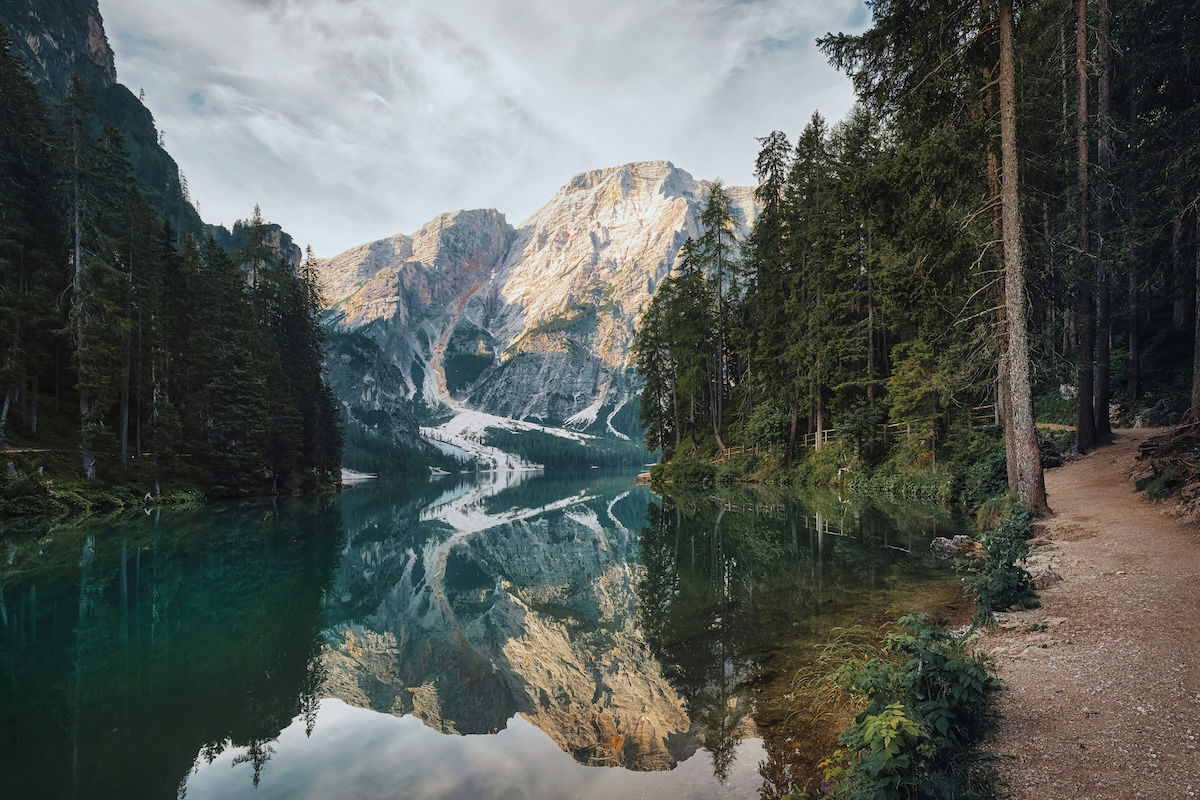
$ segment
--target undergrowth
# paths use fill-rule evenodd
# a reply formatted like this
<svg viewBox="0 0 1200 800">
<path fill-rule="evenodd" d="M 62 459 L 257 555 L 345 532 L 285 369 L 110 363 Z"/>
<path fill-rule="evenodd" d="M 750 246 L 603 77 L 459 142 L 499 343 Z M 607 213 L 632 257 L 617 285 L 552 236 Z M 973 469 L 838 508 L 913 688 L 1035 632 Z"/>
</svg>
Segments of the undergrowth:
<svg viewBox="0 0 1200 800">
<path fill-rule="evenodd" d="M 996 528 L 981 535 L 980 540 L 985 557 L 967 566 L 963 581 L 966 587 L 975 597 L 977 609 L 975 619 L 975 624 L 986 624 L 991 621 L 993 613 L 1014 608 L 1023 609 L 1034 608 L 1040 605 L 1029 573 L 1017 563 L 1029 555 L 1028 535 L 1030 526 L 1035 518 L 1029 510 L 1011 500 L 1008 513 Z"/>
<path fill-rule="evenodd" d="M 1000 683 L 989 674 L 985 660 L 971 652 L 965 638 L 933 622 L 928 614 L 901 618 L 901 630 L 889 636 L 879 651 L 852 659 L 828 677 L 844 697 L 862 709 L 851 726 L 838 737 L 839 748 L 821 765 L 825 780 L 824 795 L 842 800 L 897 800 L 915 798 L 969 800 L 996 796 L 988 755 L 977 749 L 992 721 L 992 695 Z"/>
</svg>

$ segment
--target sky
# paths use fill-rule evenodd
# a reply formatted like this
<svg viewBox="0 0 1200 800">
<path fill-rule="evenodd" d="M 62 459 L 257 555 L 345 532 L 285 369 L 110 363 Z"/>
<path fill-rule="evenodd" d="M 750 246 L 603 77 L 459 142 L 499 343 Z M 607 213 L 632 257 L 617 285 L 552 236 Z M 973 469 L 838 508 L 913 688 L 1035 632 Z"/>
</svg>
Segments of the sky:
<svg viewBox="0 0 1200 800">
<path fill-rule="evenodd" d="M 121 81 L 144 96 L 206 222 L 230 224 L 260 203 L 266 216 L 325 258 L 367 241 L 414 231 L 439 213 L 465 208 L 498 208 L 515 225 L 534 212 L 576 173 L 633 161 L 666 159 L 698 178 L 721 178 L 731 185 L 752 184 L 756 139 L 778 128 L 795 137 L 815 109 L 837 121 L 853 102 L 849 80 L 829 67 L 813 40 L 829 31 L 861 31 L 867 19 L 862 0 L 194 0 L 103 0 L 101 6 Z"/>
</svg>

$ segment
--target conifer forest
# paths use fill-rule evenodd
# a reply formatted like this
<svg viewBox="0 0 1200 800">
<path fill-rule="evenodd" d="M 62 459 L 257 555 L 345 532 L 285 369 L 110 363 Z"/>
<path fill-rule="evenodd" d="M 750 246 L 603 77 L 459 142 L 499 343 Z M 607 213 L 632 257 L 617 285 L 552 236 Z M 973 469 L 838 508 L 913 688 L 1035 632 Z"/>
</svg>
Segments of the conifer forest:
<svg viewBox="0 0 1200 800">
<path fill-rule="evenodd" d="M 0 800 L 613 800 L 1097 800 L 1200 795 L 1200 0 L 0 0 Z"/>
</svg>

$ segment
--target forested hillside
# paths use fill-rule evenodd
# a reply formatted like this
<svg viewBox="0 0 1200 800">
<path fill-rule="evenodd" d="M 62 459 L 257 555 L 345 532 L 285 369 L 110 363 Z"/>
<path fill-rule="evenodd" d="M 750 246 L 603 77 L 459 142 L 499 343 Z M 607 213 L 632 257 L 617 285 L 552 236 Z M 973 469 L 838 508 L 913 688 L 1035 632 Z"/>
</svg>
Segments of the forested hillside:
<svg viewBox="0 0 1200 800">
<path fill-rule="evenodd" d="M 809 457 L 809 466 L 862 472 L 885 466 L 894 476 L 941 469 L 999 490 L 1008 484 L 1034 509 L 1046 508 L 1034 419 L 1075 424 L 1075 446 L 1081 453 L 1108 439 L 1112 427 L 1151 407 L 1159 422 L 1200 410 L 1200 321 L 1196 312 L 1200 231 L 1200 112 L 1200 9 L 1182 0 L 1046 0 L 1013 6 L 1012 1 L 927 3 L 876 0 L 870 29 L 860 35 L 830 34 L 818 42 L 833 63 L 853 78 L 859 102 L 843 122 L 831 126 L 816 112 L 794 142 L 778 130 L 764 137 L 756 164 L 763 215 L 734 257 L 721 195 L 713 189 L 701 239 L 686 246 L 682 265 L 657 293 L 636 337 L 638 364 L 647 382 L 641 409 L 651 447 L 661 446 L 677 462 L 754 444 L 772 454 L 745 467 L 769 470 L 795 463 L 809 443 L 838 453 Z"/>
<path fill-rule="evenodd" d="M 169 488 L 200 487 L 216 495 L 283 493 L 328 486 L 338 481 L 341 441 L 337 410 L 323 373 L 322 334 L 317 316 L 322 306 L 311 256 L 299 267 L 256 208 L 252 219 L 235 228 L 241 246 L 231 252 L 209 237 L 182 236 L 152 208 L 135 177 L 124 133 L 103 122 L 80 80 L 73 81 L 62 104 L 51 106 L 38 91 L 0 27 L 0 388 L 0 443 L 11 451 L 4 488 L 7 510 L 56 510 L 72 502 L 50 478 L 77 478 L 156 493 Z"/>
</svg>

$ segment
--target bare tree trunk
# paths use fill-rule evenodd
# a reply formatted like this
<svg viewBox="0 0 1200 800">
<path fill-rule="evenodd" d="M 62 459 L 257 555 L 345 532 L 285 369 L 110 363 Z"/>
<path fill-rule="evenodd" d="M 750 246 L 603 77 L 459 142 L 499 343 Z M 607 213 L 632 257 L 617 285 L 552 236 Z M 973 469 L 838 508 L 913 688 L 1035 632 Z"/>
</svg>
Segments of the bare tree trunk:
<svg viewBox="0 0 1200 800">
<path fill-rule="evenodd" d="M 37 433 L 38 423 L 39 401 L 40 393 L 39 379 L 36 375 L 32 377 L 32 398 L 29 425 L 30 425 L 30 431 L 33 435 Z"/>
<path fill-rule="evenodd" d="M 1018 492 L 1022 503 L 1036 513 L 1051 514 L 1047 500 L 1037 435 L 1034 422 L 1031 390 L 1025 291 L 1021 246 L 1019 179 L 1016 121 L 1016 88 L 1014 54 L 1014 29 L 1012 0 L 999 0 L 1000 75 L 999 80 L 1001 129 L 1002 209 L 1004 244 L 1006 318 L 1008 335 L 1008 358 L 1012 406 L 1011 411 L 1014 443 L 1018 468 Z"/>
<path fill-rule="evenodd" d="M 1094 405 L 1096 436 L 1106 441 L 1112 437 L 1109 409 L 1111 393 L 1110 376 L 1111 320 L 1109 278 L 1110 262 L 1107 238 L 1111 233 L 1114 188 L 1112 183 L 1111 172 L 1115 151 L 1112 134 L 1111 101 L 1113 66 L 1110 42 L 1111 30 L 1110 0 L 1100 0 L 1097 42 L 1099 67 L 1097 116 L 1099 124 L 1097 163 L 1100 181 L 1098 186 L 1096 219 L 1097 237 L 1096 272 L 1096 371 Z"/>
<path fill-rule="evenodd" d="M 1140 392 L 1140 378 L 1141 338 L 1140 333 L 1141 311 L 1139 277 L 1139 266 L 1140 249 L 1135 245 L 1128 254 L 1128 322 L 1127 326 L 1128 348 L 1128 365 L 1126 389 L 1127 402 L 1132 406 L 1136 401 Z M 1136 209 L 1138 201 L 1138 191 L 1132 190 L 1127 192 L 1126 202 L 1129 207 L 1128 212 L 1130 220 L 1137 220 Z M 1132 131 L 1136 116 L 1136 108 L 1131 100 L 1129 110 L 1129 124 Z"/>
<path fill-rule="evenodd" d="M 822 435 L 824 428 L 824 401 L 821 389 L 818 387 L 815 400 L 816 407 L 814 447 L 815 450 L 819 450 L 823 447 Z"/>
<path fill-rule="evenodd" d="M 1078 338 L 1076 417 L 1076 449 L 1083 454 L 1094 446 L 1096 436 L 1094 401 L 1095 379 L 1094 353 L 1096 332 L 1095 327 L 1094 299 L 1088 262 L 1090 258 L 1089 197 L 1088 79 L 1087 72 L 1087 0 L 1076 0 L 1076 67 L 1077 89 L 1076 124 L 1077 154 L 1077 237 L 1076 302 Z"/>
<path fill-rule="evenodd" d="M 681 441 L 681 436 L 682 420 L 680 415 L 678 397 L 676 389 L 676 377 L 672 376 L 671 393 L 674 422 L 674 450 L 678 451 Z"/>
<path fill-rule="evenodd" d="M 798 429 L 798 408 L 797 404 L 793 402 L 790 409 L 789 442 L 788 440 L 788 457 L 790 458 L 796 453 L 796 444 Z"/>
<path fill-rule="evenodd" d="M 722 233 L 717 231 L 717 303 L 718 307 L 717 334 L 717 375 L 714 410 L 713 429 L 717 445 L 721 450 L 726 447 L 722 437 L 724 402 L 724 394 L 726 386 L 726 331 L 725 278 L 723 245 L 721 239 Z"/>
<path fill-rule="evenodd" d="M 127 348 L 124 360 L 119 405 L 119 421 L 120 431 L 119 435 L 120 449 L 120 469 L 125 470 L 128 464 L 130 403 L 129 382 L 129 354 Z"/>
<path fill-rule="evenodd" d="M 873 294 L 873 276 L 868 267 L 867 274 L 867 303 L 868 307 L 867 346 L 867 401 L 872 408 L 876 405 L 876 399 L 875 346 L 875 310 Z"/>
</svg>

